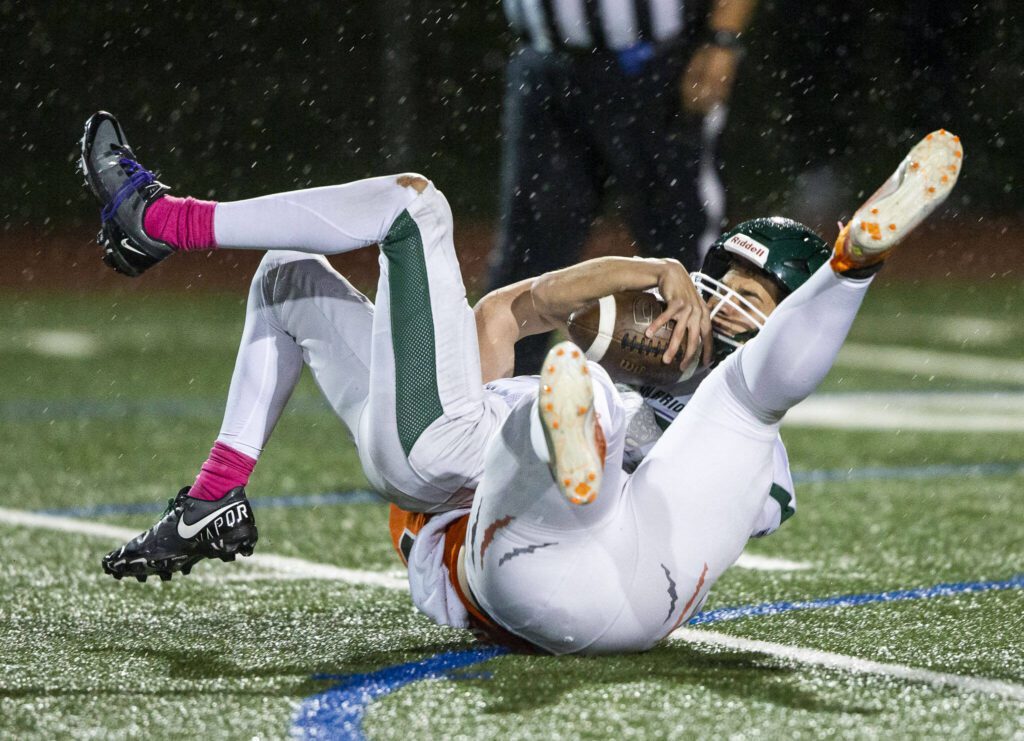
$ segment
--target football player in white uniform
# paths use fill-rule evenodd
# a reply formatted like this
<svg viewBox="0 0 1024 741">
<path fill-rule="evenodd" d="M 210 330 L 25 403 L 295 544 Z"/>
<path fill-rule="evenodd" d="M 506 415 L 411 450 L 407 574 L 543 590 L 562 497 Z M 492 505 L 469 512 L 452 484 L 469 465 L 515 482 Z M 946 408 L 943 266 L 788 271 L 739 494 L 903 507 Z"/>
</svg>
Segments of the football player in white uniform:
<svg viewBox="0 0 1024 741">
<path fill-rule="evenodd" d="M 893 246 L 949 192 L 958 171 L 959 144 L 944 132 L 917 146 L 888 185 L 858 212 L 853 237 L 844 229 L 829 265 L 813 271 L 812 250 L 788 261 L 791 269 L 802 259 L 805 285 L 792 285 L 769 268 L 775 232 L 801 228 L 785 219 L 749 222 L 720 240 L 716 256 L 731 259 L 698 280 L 712 309 L 718 345 L 737 346 L 762 325 L 758 337 L 719 364 L 631 476 L 622 470 L 629 420 L 620 395 L 598 364 L 587 364 L 573 346 L 556 348 L 544 368 L 540 392 L 535 379 L 499 379 L 510 370 L 514 339 L 556 325 L 582 302 L 621 290 L 658 287 L 670 307 L 655 323 L 678 320 L 668 360 L 685 341 L 684 368 L 702 338 L 706 362 L 712 351 L 707 308 L 680 267 L 665 261 L 599 260 L 503 289 L 469 310 L 451 238 L 451 213 L 441 193 L 419 175 L 392 177 L 218 205 L 166 197 L 166 189 L 135 161 L 114 118 L 101 113 L 87 124 L 82 160 L 90 184 L 104 205 L 103 240 L 109 265 L 135 275 L 177 250 L 220 246 L 292 251 L 268 253 L 253 282 L 243 338 L 220 437 L 196 484 L 206 498 L 182 490 L 158 525 L 103 559 L 105 569 L 116 576 L 187 571 L 197 559 L 251 550 L 256 528 L 239 482 L 248 478 L 304 362 L 356 440 L 367 476 L 392 503 L 392 537 L 409 565 L 413 599 L 433 619 L 557 653 L 635 650 L 651 645 L 698 609 L 712 583 L 737 558 L 748 536 L 778 525 L 787 505 L 771 494 L 779 470 L 778 423 L 785 411 L 813 390 L 831 364 L 874 272 Z M 376 243 L 381 243 L 381 276 L 375 309 L 319 256 Z M 681 403 L 647 393 L 666 419 Z M 728 459 L 725 479 L 706 480 L 718 459 Z M 761 528 L 767 503 L 775 508 L 775 522 Z M 793 287 L 778 313 L 764 320 Z"/>
<path fill-rule="evenodd" d="M 549 351 L 536 392 L 519 400 L 490 448 L 468 521 L 465 544 L 455 565 L 460 591 L 476 612 L 526 644 L 554 654 L 645 651 L 699 611 L 714 583 L 741 553 L 763 511 L 765 494 L 773 482 L 779 425 L 787 411 L 809 395 L 829 371 L 875 274 L 896 245 L 948 195 L 959 173 L 962 151 L 957 137 L 939 130 L 915 146 L 890 180 L 860 208 L 838 236 L 831 257 L 767 316 L 728 291 L 716 290 L 712 313 L 732 303 L 725 340 L 738 346 L 705 377 L 678 416 L 630 475 L 620 465 L 627 427 L 616 398 L 575 345 L 566 342 Z M 725 242 L 764 265 L 777 260 L 782 266 L 795 258 L 757 238 L 757 221 L 743 225 Z M 757 335 L 742 342 L 745 329 L 757 327 Z"/>
<path fill-rule="evenodd" d="M 347 184 L 221 204 L 168 197 L 167 188 L 137 162 L 115 117 L 101 111 L 87 122 L 81 163 L 87 182 L 103 205 L 101 240 L 109 266 L 135 276 L 176 251 L 233 247 L 269 250 L 252 283 L 241 343 L 220 434 L 193 487 L 180 491 L 156 526 L 107 556 L 102 565 L 114 577 L 159 575 L 165 579 L 204 558 L 232 559 L 253 550 L 257 529 L 243 488 L 285 405 L 305 362 L 330 404 L 353 434 L 366 475 L 385 498 L 409 512 L 435 513 L 468 507 L 481 472 L 486 445 L 509 411 L 508 394 L 484 386 L 493 363 L 482 373 L 477 341 L 477 319 L 468 305 L 452 238 L 452 216 L 446 200 L 427 179 L 414 175 L 381 177 Z M 670 315 L 679 322 L 672 350 L 686 340 L 693 356 L 702 329 L 710 341 L 708 311 L 682 266 L 673 261 L 613 258 L 603 261 L 603 283 L 592 284 L 593 265 L 579 265 L 576 291 L 587 284 L 619 289 L 658 286 L 668 301 Z M 377 244 L 382 246 L 376 308 L 321 257 Z"/>
<path fill-rule="evenodd" d="M 170 217 L 153 213 L 169 207 L 165 189 L 136 164 L 113 117 L 98 113 L 88 123 L 82 164 L 105 206 L 106 259 L 117 267 L 139 257 L 158 233 L 177 249 L 254 244 L 270 249 L 252 282 L 243 333 L 221 432 L 193 487 L 179 492 L 158 524 L 104 559 L 104 568 L 115 577 L 159 575 L 165 579 L 208 556 L 228 560 L 251 551 L 256 539 L 255 522 L 243 487 L 270 436 L 305 363 L 339 417 L 353 433 L 364 470 L 378 491 L 397 507 L 392 520 L 408 523 L 397 530 L 406 557 L 421 519 L 413 515 L 464 509 L 479 479 L 486 443 L 520 392 L 534 382 L 503 378 L 511 369 L 513 337 L 499 345 L 488 327 L 499 318 L 495 308 L 515 297 L 543 310 L 520 334 L 524 335 L 562 325 L 572 308 L 607 293 L 630 288 L 658 288 L 670 303 L 661 321 L 678 321 L 666 360 L 686 341 L 686 357 L 696 353 L 701 330 L 708 335 L 708 311 L 681 265 L 676 261 L 602 258 L 523 283 L 479 303 L 474 321 L 466 302 L 451 237 L 451 216 L 443 197 L 424 180 L 413 176 L 378 178 L 340 186 L 217 205 L 214 220 L 211 205 L 179 198 Z M 376 242 L 384 244 L 377 310 L 320 256 L 286 249 L 298 246 L 330 254 Z M 408 240 L 397 221 L 413 203 L 430 215 L 403 227 L 425 244 L 424 257 L 414 262 L 393 259 Z M 392 301 L 395 269 L 401 287 L 431 286 L 432 300 Z M 777 525 L 793 508 L 766 499 L 764 532 Z M 653 439 L 649 434 L 628 451 L 633 461 Z M 488 351 L 480 359 L 477 352 L 474 322 Z M 119 239 L 108 238 L 110 229 L 119 229 Z M 779 469 L 788 472 L 783 451 Z M 633 392 L 637 412 L 644 404 Z"/>
</svg>

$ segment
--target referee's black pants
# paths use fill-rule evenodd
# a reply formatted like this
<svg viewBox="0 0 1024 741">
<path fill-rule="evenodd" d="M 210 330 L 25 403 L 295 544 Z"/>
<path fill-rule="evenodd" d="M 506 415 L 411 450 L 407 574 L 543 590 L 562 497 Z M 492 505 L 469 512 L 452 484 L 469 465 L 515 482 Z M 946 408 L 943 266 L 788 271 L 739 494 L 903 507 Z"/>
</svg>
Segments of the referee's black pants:
<svg viewBox="0 0 1024 741">
<path fill-rule="evenodd" d="M 656 55 L 635 75 L 625 73 L 615 56 L 541 53 L 523 45 L 509 61 L 503 117 L 504 146 L 502 172 L 500 233 L 492 258 L 490 282 L 492 289 L 577 262 L 594 219 L 599 215 L 608 187 L 618 194 L 623 216 L 642 255 L 678 258 L 689 270 L 698 267 L 708 220 L 699 184 L 702 156 L 714 158 L 717 138 L 704 131 L 704 117 L 681 112 L 679 84 L 685 65 L 684 53 L 675 50 Z M 516 347 L 516 373 L 537 373 L 547 348 L 547 335 L 523 339 Z"/>
</svg>

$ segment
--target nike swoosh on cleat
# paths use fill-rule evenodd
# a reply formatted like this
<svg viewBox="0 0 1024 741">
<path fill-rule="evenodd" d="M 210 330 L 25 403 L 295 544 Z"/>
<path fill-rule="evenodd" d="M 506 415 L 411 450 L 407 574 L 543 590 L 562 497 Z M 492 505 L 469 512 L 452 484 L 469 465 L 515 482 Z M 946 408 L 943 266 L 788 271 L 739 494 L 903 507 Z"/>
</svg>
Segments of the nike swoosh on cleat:
<svg viewBox="0 0 1024 741">
<path fill-rule="evenodd" d="M 202 518 L 194 523 L 186 523 L 183 517 L 178 523 L 177 528 L 177 532 L 180 537 L 184 539 L 191 539 L 203 529 L 211 522 L 223 513 L 243 503 L 240 502 L 234 502 L 221 508 Z"/>
<path fill-rule="evenodd" d="M 143 256 L 147 256 L 145 253 L 133 247 L 129 242 L 127 238 L 123 238 L 120 243 L 122 247 L 135 253 Z"/>
</svg>

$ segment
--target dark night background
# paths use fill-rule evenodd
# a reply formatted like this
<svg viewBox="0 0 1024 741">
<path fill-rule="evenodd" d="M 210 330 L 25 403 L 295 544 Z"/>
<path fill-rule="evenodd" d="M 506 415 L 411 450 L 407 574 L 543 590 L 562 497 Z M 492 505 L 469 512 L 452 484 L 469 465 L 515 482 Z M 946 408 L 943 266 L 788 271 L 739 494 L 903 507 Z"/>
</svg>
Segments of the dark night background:
<svg viewBox="0 0 1024 741">
<path fill-rule="evenodd" d="M 485 221 L 495 214 L 504 60 L 515 44 L 498 3 L 409 0 L 314 2 L 25 3 L 0 1 L 3 162 L 1 187 L 4 228 L 9 237 L 27 230 L 37 236 L 94 224 L 97 216 L 73 169 L 82 123 L 95 108 L 118 113 L 142 162 L 159 169 L 176 192 L 227 199 L 410 169 L 426 172 L 447 192 L 459 219 Z M 948 0 L 860 3 L 831 0 L 762 0 L 733 102 L 724 148 L 730 217 L 745 217 L 764 210 L 802 213 L 814 198 L 844 204 L 887 175 L 905 148 L 927 131 L 942 126 L 962 135 L 969 163 L 950 210 L 980 218 L 1024 217 L 1018 148 L 1024 131 L 1024 11 L 1012 0 L 973 3 Z"/>
</svg>

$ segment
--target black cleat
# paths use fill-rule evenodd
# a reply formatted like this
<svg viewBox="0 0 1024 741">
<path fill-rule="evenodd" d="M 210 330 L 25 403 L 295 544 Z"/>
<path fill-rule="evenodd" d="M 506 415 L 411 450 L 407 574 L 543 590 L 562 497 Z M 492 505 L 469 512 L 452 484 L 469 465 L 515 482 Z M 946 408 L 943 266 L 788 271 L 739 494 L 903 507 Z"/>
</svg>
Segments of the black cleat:
<svg viewBox="0 0 1024 741">
<path fill-rule="evenodd" d="M 157 180 L 155 174 L 140 165 L 125 138 L 123 130 L 113 115 L 100 110 L 88 119 L 81 143 L 82 153 L 79 166 L 87 185 L 102 205 L 101 219 L 102 225 L 97 240 L 104 248 L 103 262 L 124 275 L 135 277 L 171 254 L 173 250 L 169 244 L 149 237 L 143 227 L 143 218 L 147 207 L 171 189 Z"/>
<path fill-rule="evenodd" d="M 104 572 L 119 580 L 125 576 L 133 576 L 140 582 L 146 581 L 148 575 L 157 574 L 163 582 L 170 580 L 173 572 L 189 573 L 195 563 L 205 558 L 219 558 L 224 561 L 234 561 L 236 554 L 251 555 L 258 536 L 250 504 L 242 487 L 235 488 L 224 497 L 214 501 L 200 500 L 188 496 L 189 487 L 184 487 L 170 503 L 161 520 L 150 529 L 105 556 L 102 561 Z"/>
</svg>

